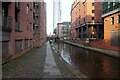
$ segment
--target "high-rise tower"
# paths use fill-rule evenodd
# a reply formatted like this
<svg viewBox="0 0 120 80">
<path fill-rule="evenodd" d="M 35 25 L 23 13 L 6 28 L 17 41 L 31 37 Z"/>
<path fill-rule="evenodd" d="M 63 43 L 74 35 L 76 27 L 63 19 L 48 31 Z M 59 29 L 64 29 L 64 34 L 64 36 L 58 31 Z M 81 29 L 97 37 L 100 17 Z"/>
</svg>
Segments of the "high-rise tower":
<svg viewBox="0 0 120 80">
<path fill-rule="evenodd" d="M 61 4 L 60 0 L 53 0 L 53 32 L 54 30 L 57 26 L 57 22 L 58 24 L 61 20 Z"/>
</svg>

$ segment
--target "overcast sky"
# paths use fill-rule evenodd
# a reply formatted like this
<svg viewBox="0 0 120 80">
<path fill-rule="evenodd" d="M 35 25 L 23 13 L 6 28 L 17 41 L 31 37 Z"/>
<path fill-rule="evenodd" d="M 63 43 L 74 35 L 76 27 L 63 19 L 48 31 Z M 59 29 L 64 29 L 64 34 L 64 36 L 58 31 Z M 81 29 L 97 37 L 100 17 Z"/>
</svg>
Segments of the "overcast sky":
<svg viewBox="0 0 120 80">
<path fill-rule="evenodd" d="M 53 32 L 53 0 L 45 0 L 45 1 L 47 5 L 46 4 L 47 8 L 46 6 L 47 10 L 47 33 L 48 35 Z M 75 0 L 61 0 L 62 3 L 61 8 L 62 12 L 61 15 L 62 13 L 61 18 L 61 22 L 68 21 L 72 20 L 71 19 L 70 16 L 71 6 L 74 1 Z"/>
</svg>

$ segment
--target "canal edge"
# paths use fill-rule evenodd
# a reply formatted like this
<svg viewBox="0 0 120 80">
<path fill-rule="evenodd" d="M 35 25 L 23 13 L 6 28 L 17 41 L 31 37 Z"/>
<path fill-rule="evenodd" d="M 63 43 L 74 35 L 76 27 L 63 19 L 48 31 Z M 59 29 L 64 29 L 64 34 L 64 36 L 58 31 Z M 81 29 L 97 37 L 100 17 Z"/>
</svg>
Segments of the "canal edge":
<svg viewBox="0 0 120 80">
<path fill-rule="evenodd" d="M 77 44 L 72 42 L 67 41 L 63 41 L 61 42 L 65 43 L 79 47 L 85 49 L 95 51 L 109 56 L 117 58 L 120 58 L 120 53 L 118 52 L 105 50 L 103 49 L 101 49 L 90 47 L 85 46 L 81 44 Z"/>
<path fill-rule="evenodd" d="M 53 53 L 54 57 L 57 56 L 56 58 L 59 58 L 61 61 L 61 62 L 64 66 L 65 67 L 67 68 L 72 75 L 76 78 L 80 80 L 87 78 L 88 78 L 88 77 L 80 72 L 79 72 L 74 68 L 65 62 L 59 54 L 57 54 L 58 52 L 52 44 L 51 46 Z M 57 64 L 59 68 L 59 63 L 56 62 Z M 61 73 L 63 72 L 61 71 L 60 69 Z M 63 73 L 62 75 L 64 76 Z M 54 60 L 56 61 L 56 59 Z M 60 58 L 61 58 L 62 59 L 60 59 Z M 78 74 L 79 74 L 79 75 L 78 76 Z"/>
</svg>

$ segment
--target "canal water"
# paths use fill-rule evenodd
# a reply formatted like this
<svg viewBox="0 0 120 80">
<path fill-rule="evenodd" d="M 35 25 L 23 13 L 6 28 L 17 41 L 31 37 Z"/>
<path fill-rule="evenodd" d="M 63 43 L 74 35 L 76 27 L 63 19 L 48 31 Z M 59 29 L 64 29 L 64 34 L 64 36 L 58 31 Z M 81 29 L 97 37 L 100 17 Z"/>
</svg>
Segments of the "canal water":
<svg viewBox="0 0 120 80">
<path fill-rule="evenodd" d="M 63 60 L 67 61 L 65 62 L 67 63 L 78 69 L 78 70 L 89 78 L 116 78 L 120 77 L 120 60 L 119 60 L 116 58 L 105 55 L 94 51 L 83 49 L 78 47 L 63 43 L 54 43 L 54 45 L 57 51 L 58 49 L 59 53 L 63 59 Z"/>
</svg>

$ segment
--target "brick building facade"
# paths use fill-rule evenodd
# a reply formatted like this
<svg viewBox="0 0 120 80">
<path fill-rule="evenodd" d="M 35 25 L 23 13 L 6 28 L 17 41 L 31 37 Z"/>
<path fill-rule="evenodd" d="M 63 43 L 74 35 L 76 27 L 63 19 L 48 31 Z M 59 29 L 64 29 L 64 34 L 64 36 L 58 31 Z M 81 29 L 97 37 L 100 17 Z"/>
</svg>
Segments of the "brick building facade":
<svg viewBox="0 0 120 80">
<path fill-rule="evenodd" d="M 111 1 L 113 2 L 106 0 L 104 0 L 102 6 L 103 4 L 103 10 L 102 11 L 103 15 L 102 16 L 104 19 L 104 39 L 109 42 L 110 42 L 110 45 L 113 46 L 120 46 L 120 4 L 119 0 L 113 1 L 115 2 Z"/>
<path fill-rule="evenodd" d="M 73 37 L 76 38 L 76 37 L 83 38 L 103 38 L 103 30 L 104 32 L 102 17 L 101 18 L 102 14 L 102 2 L 97 2 L 97 0 L 87 0 L 83 1 L 81 0 L 77 0 L 72 4 L 71 13 L 71 27 L 72 25 L 71 33 L 72 39 Z"/>
<path fill-rule="evenodd" d="M 40 27 L 41 25 L 40 30 L 40 40 L 41 44 L 39 45 L 42 45 L 46 40 L 46 35 L 47 37 L 46 30 L 46 3 L 44 2 L 40 2 L 41 7 L 40 8 Z"/>
<path fill-rule="evenodd" d="M 77 32 L 71 35 L 73 36 L 72 37 L 77 37 L 83 38 L 88 37 L 89 39 L 91 35 L 91 38 L 98 38 L 94 40 L 90 40 L 88 45 L 87 45 L 86 40 L 82 39 L 77 41 L 76 39 L 76 42 L 84 45 L 87 46 L 103 49 L 109 50 L 112 51 L 120 52 L 120 41 L 119 43 L 120 35 L 119 37 L 120 29 L 120 23 L 119 25 L 120 19 L 120 1 L 118 0 L 102 0 L 98 2 L 96 1 L 98 0 L 86 0 L 83 2 L 77 1 L 77 0 L 73 3 L 71 13 L 71 22 L 72 20 L 71 26 L 72 24 L 71 32 L 75 32 L 75 31 Z M 103 21 L 104 23 L 104 28 L 103 25 Z M 92 34 L 96 34 L 97 35 L 92 35 Z M 94 27 L 90 27 L 90 25 L 92 26 Z M 103 38 L 101 39 L 99 39 L 99 38 Z M 87 32 L 87 37 L 86 35 Z M 75 36 L 74 36 L 73 35 L 77 35 Z M 88 25 L 88 29 L 87 27 Z M 79 13 L 81 14 L 78 14 Z"/>
<path fill-rule="evenodd" d="M 2 17 L 2 29 L 1 27 L 2 35 L 2 53 L 3 63 L 10 60 L 11 59 L 13 59 L 19 56 L 20 56 L 31 49 L 31 48 L 35 47 L 34 42 L 35 37 L 34 34 L 35 29 L 33 25 L 34 25 L 35 20 L 33 19 L 34 14 L 33 14 L 35 10 L 34 9 L 34 3 L 32 2 L 2 2 L 2 11 L 1 9 Z M 40 17 L 38 20 L 39 27 L 43 27 L 43 25 L 39 25 L 41 24 L 40 21 Z M 44 23 L 44 34 L 46 33 L 46 27 Z M 40 39 L 38 42 L 38 43 L 40 47 Z M 41 32 L 40 29 L 42 28 L 38 28 L 39 32 Z M 37 13 L 41 16 L 41 12 Z M 45 35 L 44 38 L 46 37 Z M 39 5 L 41 5 L 40 3 Z M 40 35 L 39 36 L 40 38 Z"/>
<path fill-rule="evenodd" d="M 42 2 L 35 2 L 33 3 L 34 7 L 34 15 L 33 13 L 34 22 L 33 27 L 34 31 L 34 35 L 33 38 L 34 36 L 33 44 L 34 42 L 34 47 L 40 47 L 40 45 L 46 41 L 46 6 L 45 2 L 41 1 Z"/>
<path fill-rule="evenodd" d="M 63 23 L 58 23 L 57 26 L 57 30 L 58 34 L 57 34 L 60 39 L 69 39 L 70 37 L 70 28 L 71 26 L 70 22 L 61 22 Z"/>
</svg>

